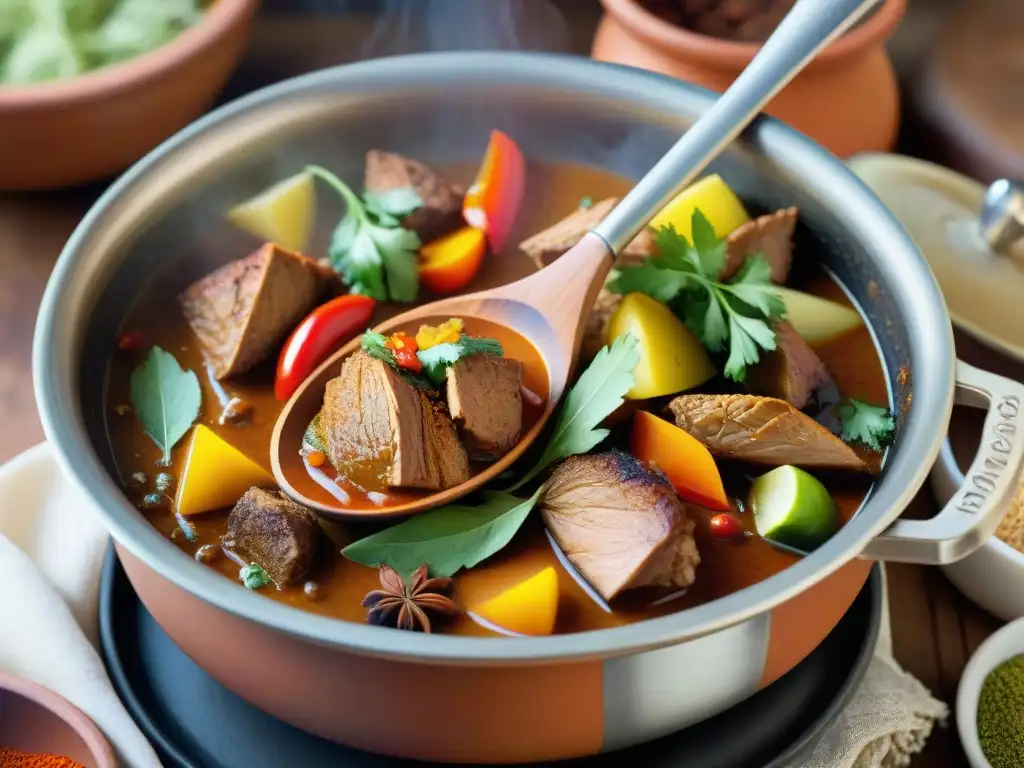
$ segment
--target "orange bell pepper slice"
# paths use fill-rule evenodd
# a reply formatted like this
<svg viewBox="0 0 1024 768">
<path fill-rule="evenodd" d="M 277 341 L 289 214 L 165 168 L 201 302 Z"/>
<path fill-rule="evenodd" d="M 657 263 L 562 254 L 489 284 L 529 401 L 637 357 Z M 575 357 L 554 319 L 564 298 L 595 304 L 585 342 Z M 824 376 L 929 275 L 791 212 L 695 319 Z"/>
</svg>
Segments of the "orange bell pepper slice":
<svg viewBox="0 0 1024 768">
<path fill-rule="evenodd" d="M 729 511 L 729 505 L 720 474 L 713 458 L 707 448 L 699 441 L 684 430 L 645 411 L 639 411 L 635 414 L 631 435 L 631 451 L 637 458 L 654 466 L 662 471 L 675 488 L 680 497 L 716 511 Z"/>
<path fill-rule="evenodd" d="M 485 235 L 481 230 L 467 226 L 422 246 L 420 252 L 419 277 L 420 283 L 429 290 L 438 294 L 447 294 L 459 290 L 467 285 L 477 273 L 482 263 L 487 244 Z"/>
<path fill-rule="evenodd" d="M 519 210 L 525 190 L 525 162 L 521 151 L 514 141 L 501 131 L 493 130 L 483 161 L 474 183 L 465 195 L 463 206 L 464 219 L 471 225 L 484 231 L 493 252 L 500 253 L 506 241 Z"/>
</svg>

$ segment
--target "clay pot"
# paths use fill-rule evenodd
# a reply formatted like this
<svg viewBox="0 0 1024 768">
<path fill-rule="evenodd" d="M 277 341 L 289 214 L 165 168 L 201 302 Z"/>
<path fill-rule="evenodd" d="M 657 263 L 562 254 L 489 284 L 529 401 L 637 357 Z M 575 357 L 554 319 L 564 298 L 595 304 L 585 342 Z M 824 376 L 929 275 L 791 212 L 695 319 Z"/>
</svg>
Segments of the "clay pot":
<svg viewBox="0 0 1024 768">
<path fill-rule="evenodd" d="M 0 146 L 13 151 L 4 153 L 0 168 L 0 190 L 54 189 L 100 180 L 115 176 L 210 107 L 244 51 L 258 0 L 217 0 L 199 22 L 168 43 L 136 58 L 65 80 L 21 86 L 0 86 Z"/>
<path fill-rule="evenodd" d="M 870 16 L 823 52 L 770 103 L 767 112 L 813 138 L 841 158 L 862 151 L 885 151 L 893 148 L 899 125 L 899 95 L 895 71 L 884 46 L 905 13 L 905 0 L 888 0 Z M 606 11 L 593 42 L 593 58 L 663 73 L 722 93 L 748 64 L 759 48 L 759 44 L 737 42 L 698 34 L 671 24 L 646 10 L 635 0 L 601 0 Z"/>
</svg>

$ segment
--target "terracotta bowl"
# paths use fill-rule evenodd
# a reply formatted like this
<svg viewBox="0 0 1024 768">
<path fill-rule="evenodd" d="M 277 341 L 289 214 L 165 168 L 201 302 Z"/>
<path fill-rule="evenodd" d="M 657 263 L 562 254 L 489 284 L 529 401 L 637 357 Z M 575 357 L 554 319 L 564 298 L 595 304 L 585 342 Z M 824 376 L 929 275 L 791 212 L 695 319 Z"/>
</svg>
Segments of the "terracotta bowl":
<svg viewBox="0 0 1024 768">
<path fill-rule="evenodd" d="M 21 678 L 0 674 L 0 746 L 24 752 L 50 754 L 71 758 L 86 768 L 118 768 L 112 748 L 96 725 L 81 711 L 57 694 L 42 686 Z"/>
<path fill-rule="evenodd" d="M 204 117 L 140 162 L 108 189 L 71 238 L 53 273 L 36 327 L 34 378 L 42 422 L 64 472 L 94 506 L 114 536 L 126 572 L 144 604 L 172 639 L 214 678 L 256 706 L 302 729 L 358 748 L 410 758 L 477 763 L 548 761 L 614 749 L 669 733 L 724 711 L 793 668 L 825 638 L 858 594 L 876 558 L 941 564 L 967 555 L 990 535 L 1024 454 L 1024 430 L 1012 431 L 998 458 L 1007 470 L 993 478 L 984 497 L 965 485 L 933 521 L 897 519 L 925 480 L 943 440 L 955 398 L 989 410 L 986 430 L 1014 424 L 1024 386 L 956 362 L 949 316 L 934 278 L 910 238 L 887 209 L 846 166 L 805 136 L 772 119 L 759 120 L 711 166 L 756 211 L 799 206 L 801 247 L 821 258 L 863 309 L 882 353 L 897 414 L 898 439 L 888 451 L 883 471 L 861 509 L 831 540 L 781 573 L 721 599 L 652 620 L 603 630 L 534 638 L 488 638 L 414 634 L 314 615 L 245 589 L 188 557 L 156 530 L 125 497 L 117 480 L 104 417 L 105 381 L 117 330 L 141 291 L 155 282 L 169 291 L 244 252 L 251 242 L 223 220 L 224 206 L 253 194 L 305 162 L 322 162 L 349 179 L 359 174 L 368 148 L 387 147 L 427 162 L 477 161 L 492 128 L 514 135 L 527 157 L 586 163 L 635 178 L 645 173 L 715 100 L 713 93 L 673 79 L 580 58 L 519 53 L 461 52 L 377 59 L 319 72 L 263 89 Z M 995 448 L 984 444 L 968 477 L 994 459 Z M 316 247 L 326 246 L 330 232 L 324 227 Z"/>
<path fill-rule="evenodd" d="M 70 79 L 23 86 L 0 86 L 0 147 L 5 148 L 0 165 L 0 190 L 58 189 L 107 178 L 118 174 L 209 107 L 243 53 L 258 0 L 217 0 L 200 21 L 164 46 L 133 59 Z"/>
<path fill-rule="evenodd" d="M 825 50 L 772 101 L 766 111 L 806 134 L 842 158 L 863 151 L 892 149 L 899 127 L 899 94 L 894 68 L 884 46 L 905 13 L 906 0 L 887 0 L 872 15 Z M 601 0 L 606 12 L 595 37 L 591 54 L 597 59 L 633 66 L 665 74 L 721 92 L 725 90 L 753 58 L 759 47 L 757 43 L 736 42 L 692 32 L 670 23 L 645 9 L 637 0 Z"/>
</svg>

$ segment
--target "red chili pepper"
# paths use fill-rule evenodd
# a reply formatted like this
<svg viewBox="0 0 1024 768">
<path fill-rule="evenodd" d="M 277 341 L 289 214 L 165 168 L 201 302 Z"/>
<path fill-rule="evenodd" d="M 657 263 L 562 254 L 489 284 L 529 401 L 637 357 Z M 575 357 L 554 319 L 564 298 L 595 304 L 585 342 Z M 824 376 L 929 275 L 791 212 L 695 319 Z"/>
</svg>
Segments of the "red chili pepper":
<svg viewBox="0 0 1024 768">
<path fill-rule="evenodd" d="M 521 151 L 515 142 L 501 131 L 494 130 L 491 134 L 485 156 L 474 183 L 466 193 L 463 205 L 463 216 L 467 223 L 485 232 L 493 253 L 500 253 L 513 225 L 522 201 L 525 189 L 525 162 Z"/>
<path fill-rule="evenodd" d="M 393 352 L 396 363 L 399 367 L 414 373 L 419 373 L 422 369 L 422 364 L 417 355 L 418 345 L 415 339 L 401 331 L 390 336 L 384 345 Z"/>
<path fill-rule="evenodd" d="M 718 513 L 711 517 L 709 521 L 710 534 L 716 538 L 729 539 L 744 537 L 745 533 L 740 523 L 735 516 L 729 513 Z"/>
<path fill-rule="evenodd" d="M 368 296 L 351 294 L 335 298 L 312 311 L 295 329 L 283 347 L 279 358 L 275 383 L 275 397 L 280 401 L 286 401 L 313 370 L 331 353 L 366 328 L 374 310 L 376 302 Z"/>
</svg>

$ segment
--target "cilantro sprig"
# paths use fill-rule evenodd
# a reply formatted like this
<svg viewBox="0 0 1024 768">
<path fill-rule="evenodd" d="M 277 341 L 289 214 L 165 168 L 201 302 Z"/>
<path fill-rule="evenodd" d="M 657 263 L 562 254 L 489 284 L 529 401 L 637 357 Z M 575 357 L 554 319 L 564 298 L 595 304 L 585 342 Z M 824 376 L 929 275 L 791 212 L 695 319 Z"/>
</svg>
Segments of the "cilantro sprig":
<svg viewBox="0 0 1024 768">
<path fill-rule="evenodd" d="M 365 294 L 377 300 L 415 301 L 418 294 L 418 272 L 417 253 L 421 243 L 418 234 L 401 226 L 401 218 L 422 205 L 423 201 L 412 188 L 399 188 L 383 193 L 365 193 L 361 198 L 336 175 L 321 166 L 309 165 L 305 170 L 329 184 L 345 201 L 347 208 L 346 214 L 332 234 L 328 255 L 334 269 L 339 272 L 353 293 Z"/>
<path fill-rule="evenodd" d="M 454 342 L 446 342 L 417 352 L 417 356 L 422 364 L 424 374 L 438 385 L 444 383 L 447 373 L 447 368 L 454 364 L 460 359 L 476 354 L 486 354 L 501 357 L 504 353 L 499 341 L 494 338 L 463 336 Z"/>
<path fill-rule="evenodd" d="M 740 383 L 744 380 L 747 367 L 758 362 L 762 353 L 776 349 L 776 336 L 770 321 L 785 314 L 785 306 L 770 282 L 770 266 L 761 256 L 750 256 L 732 280 L 726 283 L 718 279 L 726 260 L 727 242 L 716 235 L 713 227 L 698 208 L 692 215 L 692 243 L 670 225 L 655 232 L 656 255 L 636 266 L 622 268 L 607 286 L 611 291 L 621 294 L 640 292 L 672 307 L 705 346 L 715 354 L 729 350 L 724 372 L 727 377 Z"/>
<path fill-rule="evenodd" d="M 895 433 L 895 421 L 891 412 L 887 408 L 871 405 L 853 398 L 849 399 L 837 407 L 837 412 L 842 428 L 842 439 L 847 442 L 859 442 L 879 453 L 892 439 Z"/>
</svg>

